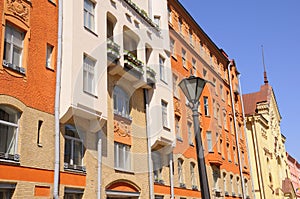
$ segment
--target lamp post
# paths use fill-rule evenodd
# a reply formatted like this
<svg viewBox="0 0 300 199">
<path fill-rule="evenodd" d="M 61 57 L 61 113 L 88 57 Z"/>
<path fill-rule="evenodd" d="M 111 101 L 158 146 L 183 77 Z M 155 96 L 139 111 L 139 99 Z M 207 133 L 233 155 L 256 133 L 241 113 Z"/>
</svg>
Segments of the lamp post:
<svg viewBox="0 0 300 199">
<path fill-rule="evenodd" d="M 188 100 L 192 106 L 191 108 L 193 113 L 193 119 L 194 129 L 196 140 L 197 159 L 198 163 L 198 167 L 200 182 L 201 193 L 202 199 L 210 199 L 210 196 L 207 176 L 203 148 L 202 139 L 200 134 L 199 115 L 198 111 L 199 105 L 199 99 L 204 87 L 206 83 L 206 80 L 202 79 L 202 78 L 191 75 L 191 76 L 182 80 L 179 84 L 179 86 Z"/>
</svg>

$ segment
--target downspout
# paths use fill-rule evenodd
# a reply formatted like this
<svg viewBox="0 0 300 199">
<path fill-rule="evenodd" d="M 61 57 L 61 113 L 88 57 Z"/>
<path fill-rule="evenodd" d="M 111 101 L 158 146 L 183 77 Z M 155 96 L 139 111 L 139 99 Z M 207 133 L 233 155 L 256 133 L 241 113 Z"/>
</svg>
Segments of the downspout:
<svg viewBox="0 0 300 199">
<path fill-rule="evenodd" d="M 231 78 L 230 67 L 232 64 L 230 60 L 230 63 L 228 65 L 228 74 L 229 82 L 230 86 L 231 100 L 233 115 L 234 123 L 234 127 L 236 138 L 236 142 L 238 158 L 239 165 L 240 175 L 242 186 L 242 190 L 243 198 L 246 199 L 245 194 L 244 179 L 242 171 L 242 167 L 240 154 L 239 139 L 238 130 L 237 132 L 236 116 L 234 104 L 233 94 L 232 83 Z"/>
<path fill-rule="evenodd" d="M 100 136 L 99 135 L 98 146 L 98 162 L 96 163 L 98 163 L 97 167 L 98 165 L 97 171 L 98 169 L 98 177 L 97 181 L 98 179 L 97 194 L 97 199 L 101 199 L 101 189 L 102 181 L 101 183 L 102 175 L 102 140 Z"/>
<path fill-rule="evenodd" d="M 149 119 L 150 121 L 149 103 L 148 90 L 146 89 L 144 89 L 144 94 L 146 110 L 146 129 L 147 141 L 148 159 L 148 166 L 149 172 L 148 170 L 149 178 L 149 192 L 150 196 L 149 199 L 154 199 L 154 186 L 152 173 L 153 169 L 152 161 L 151 156 L 151 141 L 150 128 Z"/>
<path fill-rule="evenodd" d="M 60 111 L 59 113 L 60 105 L 60 98 L 61 78 L 61 74 L 62 54 L 62 35 L 63 5 L 62 0 L 58 0 L 58 48 L 57 59 L 56 80 L 55 101 L 55 108 L 54 112 L 55 118 L 55 157 L 54 174 L 53 195 L 54 199 L 58 199 L 59 197 L 59 188 L 60 160 L 60 122 L 59 117 Z"/>
<path fill-rule="evenodd" d="M 173 169 L 174 171 L 173 164 L 173 153 L 170 153 L 169 157 L 170 161 L 169 160 L 170 170 L 170 183 L 171 195 L 170 199 L 174 199 L 174 184 Z"/>
<path fill-rule="evenodd" d="M 242 112 L 243 117 L 245 125 L 244 123 L 244 133 L 246 134 L 246 127 L 245 115 L 244 108 L 242 89 L 240 80 L 240 76 L 238 77 L 239 85 L 239 89 L 241 94 L 241 98 Z M 246 135 L 245 136 L 247 151 L 247 156 L 249 164 L 250 172 L 252 174 L 252 168 L 250 160 L 249 148 L 248 143 L 247 135 Z M 256 196 L 254 190 L 254 183 L 252 177 L 251 177 L 252 175 L 250 175 L 251 180 L 251 184 L 252 190 L 254 197 L 254 199 L 256 199 Z M 246 195 L 246 190 L 245 193 Z"/>
</svg>

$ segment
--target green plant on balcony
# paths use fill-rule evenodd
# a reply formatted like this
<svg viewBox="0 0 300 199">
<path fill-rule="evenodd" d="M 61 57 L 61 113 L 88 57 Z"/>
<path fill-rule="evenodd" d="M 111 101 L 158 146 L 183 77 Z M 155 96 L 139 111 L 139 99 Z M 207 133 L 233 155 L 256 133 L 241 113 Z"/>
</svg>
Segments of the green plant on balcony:
<svg viewBox="0 0 300 199">
<path fill-rule="evenodd" d="M 107 39 L 107 52 L 108 56 L 114 60 L 118 60 L 120 57 L 120 46 L 110 39 Z"/>
<path fill-rule="evenodd" d="M 135 55 L 134 55 L 128 51 L 126 50 L 124 50 L 124 61 L 125 65 L 128 69 L 132 69 L 140 73 L 140 74 L 144 74 L 144 70 L 143 69 L 144 65 L 142 61 L 138 60 Z"/>
</svg>

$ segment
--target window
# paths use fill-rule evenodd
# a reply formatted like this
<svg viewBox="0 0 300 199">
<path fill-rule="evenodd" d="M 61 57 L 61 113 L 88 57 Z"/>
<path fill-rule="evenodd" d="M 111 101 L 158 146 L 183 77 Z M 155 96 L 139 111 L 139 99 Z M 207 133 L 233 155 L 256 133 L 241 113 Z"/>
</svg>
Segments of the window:
<svg viewBox="0 0 300 199">
<path fill-rule="evenodd" d="M 226 144 L 227 150 L 227 157 L 229 162 L 231 162 L 231 156 L 230 152 L 229 143 Z"/>
<path fill-rule="evenodd" d="M 83 195 L 84 190 L 82 189 L 69 188 L 65 188 L 64 199 L 80 199 L 84 196 Z"/>
<path fill-rule="evenodd" d="M 155 199 L 164 199 L 164 196 L 159 195 L 155 195 Z"/>
<path fill-rule="evenodd" d="M 201 42 L 199 42 L 199 50 L 200 56 L 203 56 L 204 50 L 203 49 L 203 45 L 202 47 Z"/>
<path fill-rule="evenodd" d="M 159 56 L 159 60 L 160 72 L 160 79 L 164 82 L 166 82 L 166 74 L 165 63 L 165 59 L 163 57 Z"/>
<path fill-rule="evenodd" d="M 16 184 L 5 183 L 1 183 L 0 186 L 0 198 L 3 199 L 11 199 L 13 195 L 16 185 Z"/>
<path fill-rule="evenodd" d="M 171 38 L 170 39 L 170 51 L 172 56 L 175 56 L 175 40 Z"/>
<path fill-rule="evenodd" d="M 194 45 L 193 34 L 191 30 L 189 33 L 190 44 L 193 45 Z"/>
<path fill-rule="evenodd" d="M 226 177 L 226 173 L 223 173 L 223 184 L 224 188 L 223 186 L 225 192 L 227 192 L 227 184 Z"/>
<path fill-rule="evenodd" d="M 116 114 L 126 118 L 131 119 L 130 115 L 129 114 L 129 98 L 127 94 L 121 87 L 115 86 L 114 89 L 113 97 L 114 109 L 114 114 Z"/>
<path fill-rule="evenodd" d="M 178 76 L 174 74 L 173 75 L 173 95 L 178 98 L 179 98 L 179 94 L 178 83 Z"/>
<path fill-rule="evenodd" d="M 217 109 L 215 99 L 213 99 L 213 107 L 214 117 L 217 118 Z"/>
<path fill-rule="evenodd" d="M 156 16 L 158 15 L 154 16 L 154 22 L 159 28 L 160 26 L 160 16 Z"/>
<path fill-rule="evenodd" d="M 216 80 L 217 79 L 213 78 L 213 83 L 215 94 L 216 95 L 218 95 L 217 89 L 216 87 L 217 85 L 216 84 Z"/>
<path fill-rule="evenodd" d="M 179 121 L 180 123 L 180 117 L 177 115 L 175 115 L 175 126 L 176 130 L 175 128 L 176 132 L 176 138 L 181 141 L 182 141 L 182 137 L 180 127 Z"/>
<path fill-rule="evenodd" d="M 193 73 L 196 77 L 196 70 L 197 72 L 196 65 L 196 61 L 193 57 L 192 59 L 192 63 Z"/>
<path fill-rule="evenodd" d="M 16 111 L 16 110 L 6 106 L 0 105 L 0 158 L 3 159 L 7 159 L 12 160 L 19 161 L 19 157 L 17 153 L 16 155 L 17 150 L 17 146 L 18 130 L 20 113 Z"/>
<path fill-rule="evenodd" d="M 187 125 L 188 127 L 188 136 L 189 144 L 193 146 L 194 145 L 193 140 L 192 124 L 191 121 L 190 123 L 189 121 Z"/>
<path fill-rule="evenodd" d="M 227 115 L 225 110 L 223 113 L 223 123 L 224 129 L 228 130 L 226 129 L 228 129 L 227 126 Z"/>
<path fill-rule="evenodd" d="M 230 185 L 232 194 L 234 194 L 234 190 L 233 179 L 233 175 L 230 175 Z"/>
<path fill-rule="evenodd" d="M 81 139 L 77 130 L 74 126 L 70 125 L 66 125 L 65 128 L 65 137 L 64 135 L 65 140 L 64 159 L 64 164 L 65 168 L 69 169 L 84 170 L 83 164 L 82 159 L 83 161 L 84 148 L 82 139 Z"/>
<path fill-rule="evenodd" d="M 173 24 L 172 23 L 172 12 L 169 6 L 168 8 L 168 19 L 169 23 Z"/>
<path fill-rule="evenodd" d="M 123 144 L 115 142 L 114 145 L 115 146 L 114 155 L 115 168 L 130 171 L 131 169 L 131 157 L 130 146 L 128 145 Z"/>
<path fill-rule="evenodd" d="M 220 95 L 222 99 L 223 101 L 224 99 L 223 86 L 223 85 L 220 84 Z"/>
<path fill-rule="evenodd" d="M 161 102 L 162 108 L 162 123 L 163 127 L 169 128 L 168 127 L 168 113 L 167 115 L 168 107 L 168 103 L 162 100 Z"/>
<path fill-rule="evenodd" d="M 221 154 L 222 150 L 222 139 L 218 136 L 218 132 L 217 134 L 217 140 L 219 140 L 218 143 L 218 153 Z"/>
<path fill-rule="evenodd" d="M 211 131 L 207 131 L 206 133 L 207 145 L 208 152 L 213 152 L 212 140 L 212 136 Z"/>
<path fill-rule="evenodd" d="M 195 165 L 192 161 L 190 164 L 190 171 L 191 181 L 192 187 L 196 187 L 197 185 L 195 173 Z"/>
<path fill-rule="evenodd" d="M 160 153 L 156 151 L 154 151 L 151 153 L 152 157 L 153 167 L 154 181 L 156 182 L 160 182 L 162 179 L 162 157 Z"/>
<path fill-rule="evenodd" d="M 221 105 L 217 104 L 216 115 L 218 125 L 221 126 L 221 117 L 220 106 Z"/>
<path fill-rule="evenodd" d="M 209 110 L 208 97 L 203 97 L 204 103 L 204 112 L 205 116 L 209 116 Z"/>
<path fill-rule="evenodd" d="M 242 153 L 242 166 L 245 168 L 247 168 L 245 160 L 245 155 L 243 150 Z"/>
<path fill-rule="evenodd" d="M 248 181 L 249 180 L 245 179 L 245 193 L 247 197 L 249 195 L 248 188 Z"/>
<path fill-rule="evenodd" d="M 240 184 L 239 177 L 237 177 L 236 180 L 237 194 L 240 194 Z"/>
<path fill-rule="evenodd" d="M 84 26 L 90 30 L 94 31 L 95 19 L 95 4 L 90 0 L 84 0 Z"/>
<path fill-rule="evenodd" d="M 187 68 L 186 57 L 186 52 L 183 48 L 182 51 L 182 64 L 184 68 Z"/>
<path fill-rule="evenodd" d="M 55 47 L 51 46 L 53 45 L 47 44 L 46 55 L 46 67 L 51 69 L 55 68 L 53 66 L 53 48 Z"/>
<path fill-rule="evenodd" d="M 183 34 L 182 33 L 182 23 L 181 19 L 178 19 L 178 25 L 179 33 Z"/>
<path fill-rule="evenodd" d="M 4 46 L 3 63 L 4 66 L 9 67 L 15 70 L 17 70 L 16 66 L 22 68 L 22 57 L 23 49 L 24 33 L 10 25 L 6 25 L 5 30 L 5 42 Z M 23 70 L 19 69 L 19 72 L 24 73 L 24 68 Z"/>
<path fill-rule="evenodd" d="M 183 160 L 182 159 L 178 159 L 178 179 L 180 184 L 184 184 L 183 169 Z"/>
<path fill-rule="evenodd" d="M 205 78 L 207 74 L 207 70 L 203 69 L 203 77 Z"/>
<path fill-rule="evenodd" d="M 237 147 L 233 146 L 233 151 L 234 159 L 234 163 L 237 164 L 236 150 L 236 148 Z"/>
<path fill-rule="evenodd" d="M 95 76 L 94 78 L 95 70 L 95 61 L 89 57 L 85 55 L 84 54 L 83 67 L 83 90 L 86 92 L 94 95 L 95 93 Z"/>
</svg>

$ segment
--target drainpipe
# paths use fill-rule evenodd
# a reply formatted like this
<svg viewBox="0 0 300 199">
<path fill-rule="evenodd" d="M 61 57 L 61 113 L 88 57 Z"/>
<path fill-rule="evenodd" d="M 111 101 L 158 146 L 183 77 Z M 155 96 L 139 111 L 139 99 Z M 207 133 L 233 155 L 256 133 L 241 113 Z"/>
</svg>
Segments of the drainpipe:
<svg viewBox="0 0 300 199">
<path fill-rule="evenodd" d="M 153 178 L 152 174 L 153 168 L 151 156 L 151 142 L 150 127 L 149 120 L 150 122 L 149 103 L 148 90 L 146 89 L 144 89 L 144 94 L 146 109 L 146 129 L 147 141 L 148 159 L 149 178 L 149 192 L 150 196 L 149 199 L 154 199 L 154 195 Z"/>
<path fill-rule="evenodd" d="M 58 199 L 59 197 L 59 188 L 60 160 L 60 124 L 59 117 L 60 111 L 59 113 L 60 105 L 60 98 L 61 78 L 61 72 L 62 52 L 62 25 L 63 15 L 62 17 L 63 11 L 63 5 L 62 0 L 58 0 L 58 48 L 57 59 L 56 80 L 55 101 L 55 114 L 54 112 L 55 118 L 55 159 L 54 174 L 53 195 L 54 199 Z"/>
<path fill-rule="evenodd" d="M 170 199 L 174 199 L 174 184 L 173 171 L 174 167 L 173 169 L 173 153 L 170 153 L 169 157 L 170 161 L 169 160 L 170 170 L 170 181 L 171 195 Z"/>
<path fill-rule="evenodd" d="M 239 88 L 241 95 L 241 96 L 242 112 L 245 124 L 244 125 L 244 131 L 246 134 L 246 126 L 245 115 L 244 108 L 242 89 L 240 79 L 240 75 L 238 79 L 239 83 Z M 248 160 L 250 169 L 250 173 L 252 174 L 252 168 L 250 160 L 249 148 L 248 143 L 247 135 L 245 135 L 246 142 L 247 152 L 248 152 L 247 155 Z M 251 180 L 252 192 L 254 196 L 254 199 L 256 199 L 256 196 L 254 190 L 254 183 L 252 178 L 251 176 L 253 175 L 250 176 Z"/>
<path fill-rule="evenodd" d="M 99 135 L 98 146 L 98 166 L 97 164 L 98 168 L 98 185 L 97 190 L 98 188 L 97 193 L 97 199 L 101 199 L 101 189 L 102 181 L 101 183 L 102 175 L 102 140 L 100 136 Z"/>
<path fill-rule="evenodd" d="M 230 88 L 231 98 L 232 110 L 233 112 L 234 128 L 236 136 L 236 142 L 238 158 L 239 165 L 240 175 L 242 186 L 242 190 L 243 198 L 246 199 L 245 193 L 244 180 L 244 179 L 242 171 L 242 167 L 240 154 L 239 139 L 238 131 L 237 130 L 236 117 L 235 113 L 236 115 L 234 104 L 233 94 L 232 83 L 231 78 L 230 67 L 232 64 L 230 60 L 230 63 L 228 65 L 228 72 Z"/>
</svg>

